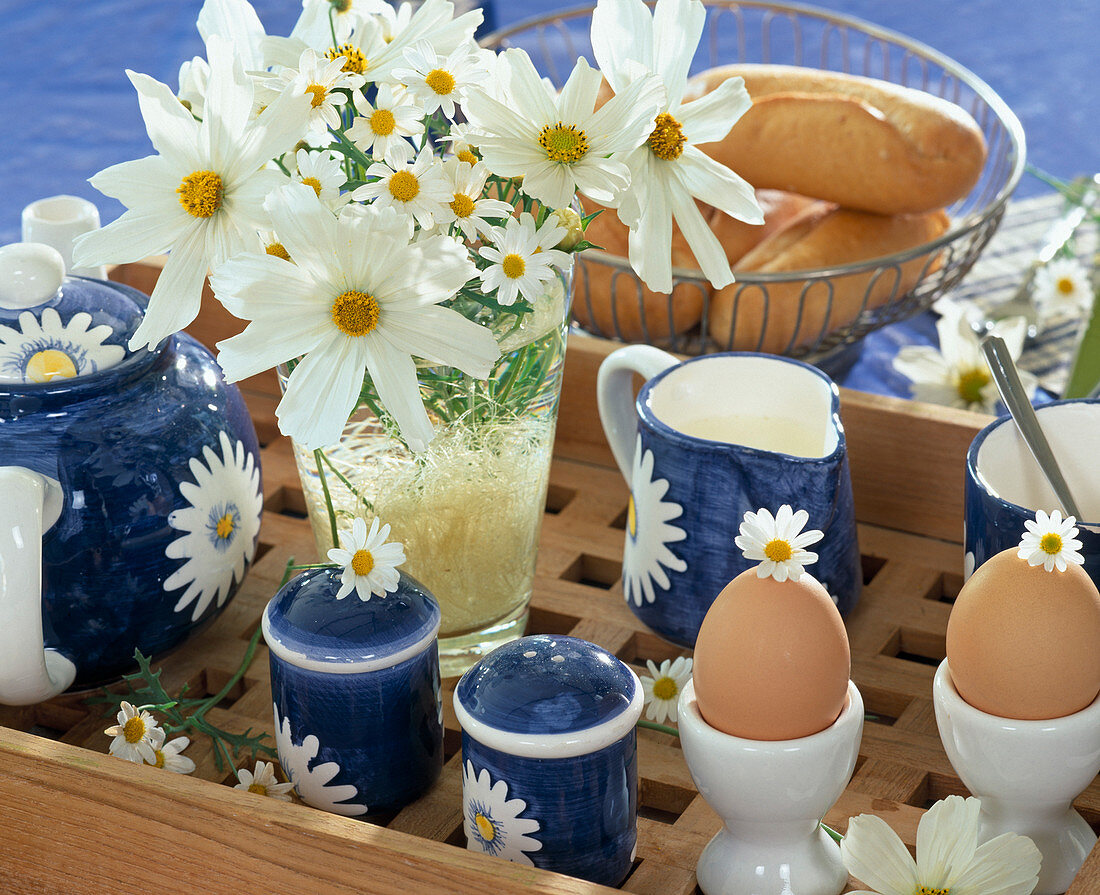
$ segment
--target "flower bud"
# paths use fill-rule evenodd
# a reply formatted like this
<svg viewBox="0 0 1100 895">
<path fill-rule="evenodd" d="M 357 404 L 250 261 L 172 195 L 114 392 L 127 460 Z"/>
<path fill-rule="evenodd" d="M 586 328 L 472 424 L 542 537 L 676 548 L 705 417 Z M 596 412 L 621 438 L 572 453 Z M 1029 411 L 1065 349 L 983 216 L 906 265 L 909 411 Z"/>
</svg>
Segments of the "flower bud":
<svg viewBox="0 0 1100 895">
<path fill-rule="evenodd" d="M 581 218 L 577 212 L 571 208 L 559 208 L 552 212 L 552 216 L 556 218 L 556 224 L 566 229 L 566 234 L 555 248 L 568 252 L 573 250 L 584 238 L 584 230 Z"/>
</svg>

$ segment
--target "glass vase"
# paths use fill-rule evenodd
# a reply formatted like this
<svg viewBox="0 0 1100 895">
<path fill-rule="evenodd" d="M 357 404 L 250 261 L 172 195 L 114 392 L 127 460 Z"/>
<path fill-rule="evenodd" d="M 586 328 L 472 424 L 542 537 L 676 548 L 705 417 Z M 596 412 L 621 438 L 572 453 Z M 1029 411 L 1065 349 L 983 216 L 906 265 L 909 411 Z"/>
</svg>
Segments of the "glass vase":
<svg viewBox="0 0 1100 895">
<path fill-rule="evenodd" d="M 443 676 L 459 675 L 494 647 L 524 634 L 531 595 L 557 417 L 572 291 L 572 270 L 543 285 L 543 293 L 526 315 L 482 308 L 470 315 L 495 331 L 502 353 L 488 380 L 478 380 L 451 368 L 424 365 L 417 367 L 421 392 L 436 434 L 424 452 L 412 453 L 376 398 L 368 375 L 359 404 L 350 418 L 338 443 L 322 448 L 321 471 L 314 452 L 295 442 L 294 453 L 318 552 L 322 562 L 333 545 L 326 487 L 341 530 L 357 516 L 370 522 L 375 515 L 392 527 L 390 539 L 403 543 L 407 559 L 402 569 L 425 585 L 438 600 L 443 614 L 438 646 Z"/>
</svg>

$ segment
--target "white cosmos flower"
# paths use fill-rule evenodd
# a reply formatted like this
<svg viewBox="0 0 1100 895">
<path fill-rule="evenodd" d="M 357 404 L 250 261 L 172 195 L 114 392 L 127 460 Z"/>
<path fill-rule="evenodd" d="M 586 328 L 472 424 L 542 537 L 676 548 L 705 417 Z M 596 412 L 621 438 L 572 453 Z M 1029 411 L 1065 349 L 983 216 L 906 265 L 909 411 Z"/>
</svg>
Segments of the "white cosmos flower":
<svg viewBox="0 0 1100 895">
<path fill-rule="evenodd" d="M 297 175 L 291 179 L 311 187 L 325 205 L 333 209 L 343 204 L 344 199 L 340 191 L 346 180 L 341 157 L 338 153 L 326 150 L 311 152 L 305 149 L 299 149 L 296 154 Z"/>
<path fill-rule="evenodd" d="M 166 743 L 161 747 L 154 750 L 155 760 L 151 762 L 146 761 L 145 763 L 158 768 L 162 768 L 174 773 L 189 774 L 195 770 L 195 764 L 193 760 L 180 754 L 191 744 L 188 737 L 177 737 Z"/>
<path fill-rule="evenodd" d="M 1083 543 L 1075 538 L 1079 533 L 1074 515 L 1068 516 L 1063 520 L 1060 510 L 1056 509 L 1049 514 L 1042 510 L 1037 510 L 1034 520 L 1025 520 L 1025 530 L 1018 547 L 1018 557 L 1027 560 L 1030 566 L 1042 565 L 1047 572 L 1056 568 L 1060 572 L 1065 571 L 1069 563 L 1083 564 L 1084 560 L 1079 551 Z"/>
<path fill-rule="evenodd" d="M 404 52 L 405 67 L 395 68 L 392 76 L 401 81 L 419 104 L 424 114 L 430 115 L 440 108 L 448 119 L 454 119 L 456 103 L 463 102 L 469 88 L 482 83 L 489 74 L 482 60 L 474 51 L 474 47 L 461 46 L 446 56 L 438 55 L 428 41 L 421 41 Z"/>
<path fill-rule="evenodd" d="M 373 106 L 362 93 L 356 95 L 355 103 L 358 114 L 345 134 L 359 149 L 395 168 L 406 164 L 414 157 L 414 149 L 408 138 L 421 135 L 424 130 L 423 115 L 404 89 L 384 84 L 378 87 Z"/>
<path fill-rule="evenodd" d="M 445 218 L 452 193 L 443 175 L 442 161 L 433 154 L 430 148 L 424 146 L 413 163 L 392 167 L 378 161 L 367 169 L 367 176 L 377 179 L 356 189 L 350 196 L 357 201 L 372 201 L 379 207 L 392 207 L 410 216 L 426 231 L 435 226 L 437 216 Z"/>
<path fill-rule="evenodd" d="M 663 660 L 659 669 L 651 659 L 646 662 L 649 675 L 640 676 L 646 709 L 646 717 L 658 723 L 664 723 L 666 719 L 674 723 L 677 721 L 677 703 L 679 695 L 692 676 L 692 658 L 678 657 L 674 660 Z"/>
<path fill-rule="evenodd" d="M 400 576 L 396 568 L 406 560 L 402 544 L 398 542 L 385 543 L 390 533 L 390 524 L 379 527 L 379 519 L 375 517 L 368 532 L 365 521 L 360 518 L 355 518 L 351 530 L 339 531 L 341 547 L 329 548 L 327 555 L 330 561 L 343 567 L 341 586 L 336 595 L 338 601 L 354 591 L 363 602 L 370 601 L 372 594 L 380 597 L 397 590 Z"/>
<path fill-rule="evenodd" d="M 167 86 L 141 74 L 129 72 L 156 155 L 111 166 L 90 179 L 93 186 L 129 208 L 119 219 L 101 229 L 79 236 L 74 244 L 74 266 L 83 267 L 134 261 L 172 249 L 153 291 L 144 319 L 130 341 L 130 348 L 153 347 L 191 322 L 198 313 L 206 270 L 238 252 L 259 249 L 257 230 L 264 226 L 262 203 L 269 189 L 284 179 L 280 173 L 263 167 L 267 161 L 286 152 L 303 134 L 309 103 L 305 96 L 280 95 L 253 121 L 249 121 L 254 91 L 229 43 L 216 35 L 209 40 L 210 80 L 204 120 L 200 123 L 184 108 Z"/>
<path fill-rule="evenodd" d="M 175 611 L 180 612 L 193 602 L 192 621 L 196 621 L 216 598 L 218 607 L 224 604 L 234 583 L 242 581 L 246 566 L 254 556 L 263 503 L 259 469 L 251 452 L 247 451 L 241 441 L 232 442 L 226 432 L 219 433 L 220 456 L 208 445 L 203 447 L 203 458 L 191 457 L 190 469 L 194 482 L 180 482 L 180 493 L 191 505 L 168 515 L 169 526 L 184 533 L 167 546 L 164 554 L 170 558 L 187 560 L 164 581 L 165 592 L 187 587 L 176 603 Z"/>
<path fill-rule="evenodd" d="M 204 58 L 197 56 L 182 63 L 178 74 L 179 89 L 177 95 L 180 102 L 198 119 L 202 119 L 205 115 L 205 100 L 209 75 L 209 66 Z"/>
<path fill-rule="evenodd" d="M 274 711 L 276 745 L 280 764 L 298 794 L 305 803 L 315 808 L 343 816 L 356 816 L 368 813 L 368 805 L 349 801 L 357 797 L 359 790 L 352 784 L 330 785 L 331 781 L 341 772 L 338 762 L 317 762 L 321 744 L 315 735 L 306 735 L 300 744 L 295 743 L 291 730 L 289 718 L 280 719 L 277 704 Z"/>
<path fill-rule="evenodd" d="M 339 43 L 347 41 L 350 35 L 373 16 L 379 14 L 387 4 L 380 0 L 303 0 L 301 13 L 289 36 L 302 41 L 308 46 L 320 49 L 331 45 L 333 33 Z"/>
<path fill-rule="evenodd" d="M 483 21 L 483 12 L 479 7 L 454 18 L 454 3 L 438 0 L 428 0 L 415 9 L 421 20 L 414 22 L 414 3 L 384 4 L 377 19 L 380 26 L 380 35 L 386 44 L 401 43 L 405 48 L 420 40 L 427 40 L 438 54 L 447 55 L 461 45 L 469 45 L 474 39 L 474 33 Z"/>
<path fill-rule="evenodd" d="M 128 702 L 122 700 L 117 717 L 117 725 L 107 728 L 103 733 L 114 738 L 109 746 L 110 754 L 138 764 L 156 762 L 156 750 L 160 750 L 165 740 L 165 733 L 149 712 L 135 707 Z"/>
<path fill-rule="evenodd" d="M 309 48 L 302 53 L 296 68 L 285 68 L 277 75 L 267 79 L 267 88 L 272 97 L 287 92 L 302 93 L 310 99 L 309 127 L 311 131 L 326 134 L 329 128 L 337 129 L 341 127 L 341 116 L 339 107 L 348 103 L 348 98 L 340 90 L 356 91 L 366 81 L 360 74 L 344 70 L 345 58 L 340 56 L 330 60 Z"/>
<path fill-rule="evenodd" d="M 490 172 L 485 165 L 479 163 L 471 164 L 458 158 L 448 158 L 443 163 L 444 176 L 453 192 L 453 197 L 449 204 L 451 215 L 441 218 L 441 222 L 452 222 L 458 227 L 467 240 L 475 242 L 482 236 L 490 237 L 493 226 L 488 220 L 510 219 L 513 211 L 511 204 L 499 200 L 484 197 L 486 182 Z"/>
<path fill-rule="evenodd" d="M 509 785 L 504 779 L 493 782 L 487 768 L 476 774 L 472 761 L 466 761 L 463 767 L 463 816 L 468 849 L 482 852 L 524 865 L 534 866 L 528 853 L 541 850 L 542 842 L 530 835 L 541 830 L 538 820 L 519 816 L 528 808 L 526 802 L 519 798 L 508 799 Z"/>
<path fill-rule="evenodd" d="M 504 306 L 512 305 L 519 295 L 533 304 L 546 290 L 541 284 L 554 279 L 557 275 L 552 268 L 563 269 L 569 265 L 570 257 L 566 253 L 547 247 L 557 244 L 567 231 L 556 224 L 558 220 L 551 215 L 537 231 L 533 216 L 525 211 L 519 218 L 509 217 L 504 228 L 491 227 L 488 238 L 493 244 L 481 247 L 478 253 L 492 264 L 481 273 L 483 293 L 495 293 L 497 302 Z"/>
<path fill-rule="evenodd" d="M 683 103 L 688 71 L 705 24 L 706 11 L 700 0 L 659 0 L 652 12 L 642 0 L 598 0 L 592 17 L 591 34 L 596 63 L 617 95 L 632 88 L 638 77 L 638 68 L 658 76 L 666 91 L 665 103 L 649 122 L 646 142 L 614 156 L 629 168 L 631 182 L 619 201 L 619 218 L 630 227 L 628 246 L 630 263 L 651 290 L 667 293 L 672 289 L 671 251 L 674 218 L 707 279 L 718 289 L 735 281 L 725 251 L 698 209 L 696 198 L 750 224 L 762 224 L 764 219 L 749 183 L 696 148 L 696 144 L 722 140 L 752 103 L 741 79 L 732 77 L 708 95 L 690 103 Z"/>
<path fill-rule="evenodd" d="M 490 331 L 452 310 L 438 307 L 477 273 L 463 245 L 448 236 L 431 236 L 410 245 L 406 219 L 389 209 L 363 208 L 334 218 L 311 191 L 293 183 L 275 191 L 265 206 L 295 265 L 289 265 L 275 257 L 257 254 L 241 255 L 218 269 L 210 281 L 217 296 L 235 316 L 251 321 L 243 333 L 219 343 L 219 361 L 230 381 L 240 380 L 299 357 L 277 411 L 281 430 L 311 448 L 336 442 L 360 394 L 365 369 L 369 372 L 382 404 L 394 418 L 411 449 L 422 451 L 435 434 L 422 402 L 412 354 L 485 379 L 500 354 Z"/>
<path fill-rule="evenodd" d="M 685 539 L 688 533 L 670 522 L 683 514 L 683 508 L 676 502 L 664 499 L 669 487 L 668 480 L 654 476 L 654 456 L 651 450 L 643 450 L 640 435 L 636 441 L 630 484 L 631 492 L 627 509 L 626 532 L 623 567 L 624 597 L 638 606 L 656 601 L 655 581 L 666 592 L 671 586 L 666 568 L 676 572 L 686 572 L 687 562 L 672 552 L 668 545 Z"/>
<path fill-rule="evenodd" d="M 899 837 L 881 817 L 864 814 L 852 818 L 840 846 L 843 862 L 849 873 L 872 891 L 861 890 L 850 895 L 911 895 L 922 892 L 957 895 L 1030 895 L 1037 884 L 1042 855 L 1029 838 L 1012 833 L 1002 834 L 978 846 L 980 800 L 951 795 L 933 805 L 921 818 L 918 826 L 915 861 Z"/>
<path fill-rule="evenodd" d="M 1037 271 L 1034 284 L 1034 299 L 1041 317 L 1046 318 L 1063 315 L 1078 315 L 1092 307 L 1093 293 L 1087 269 L 1075 258 L 1054 259 Z"/>
<path fill-rule="evenodd" d="M 75 313 L 65 325 L 55 308 L 43 308 L 40 319 L 31 311 L 23 311 L 18 318 L 19 330 L 0 324 L 0 382 L 41 383 L 91 374 L 115 366 L 125 357 L 125 349 L 119 345 L 104 344 L 105 340 L 114 335 L 112 328 L 106 324 L 89 328 L 93 317 L 85 312 Z"/>
<path fill-rule="evenodd" d="M 818 554 L 803 549 L 823 539 L 823 532 L 819 530 L 802 531 L 810 518 L 805 510 L 794 512 L 790 505 L 783 504 L 774 516 L 765 508 L 745 514 L 734 542 L 747 559 L 761 561 L 756 570 L 759 578 L 773 577 L 776 581 L 783 582 L 789 577 L 792 581 L 798 581 L 804 571 L 803 567 L 818 560 Z"/>
<path fill-rule="evenodd" d="M 657 110 L 663 101 L 663 92 L 657 79 L 641 76 L 597 111 L 593 111 L 601 83 L 601 74 L 580 57 L 560 94 L 555 97 L 540 78 L 527 54 L 519 49 L 508 49 L 498 56 L 498 69 L 505 102 L 480 89 L 471 90 L 463 107 L 483 160 L 494 174 L 504 177 L 523 177 L 522 191 L 552 207 L 567 206 L 578 190 L 601 204 L 611 204 L 628 183 L 630 171 L 623 162 L 609 157 L 614 153 L 625 153 L 643 144 L 650 133 Z"/>
<path fill-rule="evenodd" d="M 275 776 L 274 764 L 257 760 L 253 772 L 244 767 L 236 771 L 238 783 L 233 786 L 234 790 L 241 790 L 282 801 L 291 802 L 290 792 L 294 787 L 293 781 L 280 783 Z"/>
<path fill-rule="evenodd" d="M 996 410 L 999 396 L 981 349 L 979 339 L 965 313 L 956 307 L 937 303 L 936 307 L 943 312 L 936 325 L 940 344 L 939 350 L 929 346 L 908 346 L 900 349 L 893 362 L 894 369 L 912 381 L 911 392 L 915 400 L 993 414 Z M 1028 323 L 1022 316 L 999 320 L 991 332 L 1003 337 L 1012 359 L 1017 360 L 1022 352 Z M 1038 385 L 1036 377 L 1025 370 L 1019 370 L 1020 378 L 1030 399 Z"/>
<path fill-rule="evenodd" d="M 219 36 L 231 42 L 235 56 L 240 60 L 246 73 L 259 72 L 267 67 L 263 52 L 263 45 L 267 34 L 254 8 L 247 0 L 205 0 L 197 18 L 197 29 L 204 42 L 208 44 L 212 36 Z"/>
</svg>

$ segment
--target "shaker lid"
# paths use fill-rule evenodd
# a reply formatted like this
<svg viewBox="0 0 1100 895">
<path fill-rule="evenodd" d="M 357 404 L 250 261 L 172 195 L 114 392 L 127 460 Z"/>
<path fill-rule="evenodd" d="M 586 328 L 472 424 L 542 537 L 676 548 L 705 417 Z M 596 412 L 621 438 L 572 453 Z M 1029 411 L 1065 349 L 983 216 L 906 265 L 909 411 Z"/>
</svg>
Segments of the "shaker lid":
<svg viewBox="0 0 1100 895">
<path fill-rule="evenodd" d="M 643 691 L 635 672 L 614 655 L 596 644 L 568 636 L 533 635 L 499 647 L 466 672 L 456 687 L 454 702 L 457 717 L 465 732 L 489 747 L 517 755 L 533 757 L 564 757 L 589 753 L 617 741 L 633 729 L 643 709 Z"/>
<path fill-rule="evenodd" d="M 0 247 L 0 385 L 32 385 L 88 376 L 118 365 L 131 354 L 124 346 L 141 322 L 147 298 L 136 290 L 99 280 L 66 276 L 62 256 L 50 246 L 34 243 L 17 243 Z"/>
<path fill-rule="evenodd" d="M 431 644 L 440 626 L 440 610 L 433 596 L 414 579 L 402 572 L 397 590 L 382 597 L 375 595 L 363 602 L 354 591 L 339 601 L 335 596 L 341 585 L 342 569 L 322 568 L 304 572 L 287 583 L 269 603 L 262 617 L 263 634 L 269 648 L 278 657 L 298 667 L 330 673 L 359 673 L 390 667 L 419 654 Z"/>
</svg>

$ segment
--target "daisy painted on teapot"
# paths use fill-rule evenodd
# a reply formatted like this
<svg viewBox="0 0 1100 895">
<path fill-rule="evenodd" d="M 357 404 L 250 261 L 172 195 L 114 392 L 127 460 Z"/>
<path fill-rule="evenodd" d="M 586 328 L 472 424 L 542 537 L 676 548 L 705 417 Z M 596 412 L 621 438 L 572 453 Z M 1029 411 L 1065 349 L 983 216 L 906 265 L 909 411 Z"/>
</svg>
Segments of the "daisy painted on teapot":
<svg viewBox="0 0 1100 895">
<path fill-rule="evenodd" d="M 69 689 L 111 681 L 132 668 L 135 648 L 152 656 L 174 647 L 217 615 L 234 595 L 256 550 L 262 504 L 258 442 L 240 392 L 226 383 L 212 355 L 190 336 L 176 334 L 151 350 L 129 351 L 125 345 L 141 322 L 148 298 L 136 290 L 106 281 L 66 276 L 62 256 L 44 244 L 18 243 L 0 250 L 0 704 L 32 704 Z"/>
</svg>

